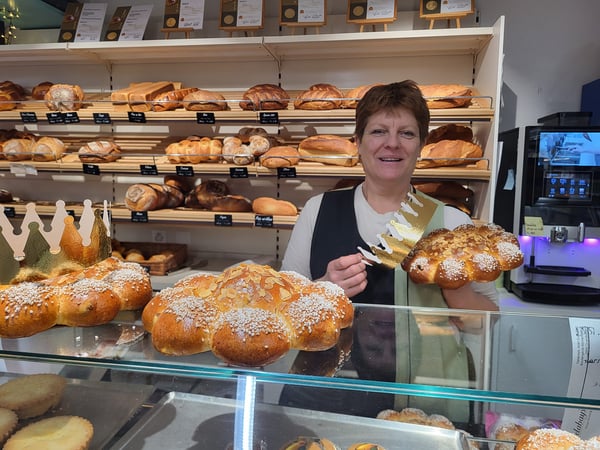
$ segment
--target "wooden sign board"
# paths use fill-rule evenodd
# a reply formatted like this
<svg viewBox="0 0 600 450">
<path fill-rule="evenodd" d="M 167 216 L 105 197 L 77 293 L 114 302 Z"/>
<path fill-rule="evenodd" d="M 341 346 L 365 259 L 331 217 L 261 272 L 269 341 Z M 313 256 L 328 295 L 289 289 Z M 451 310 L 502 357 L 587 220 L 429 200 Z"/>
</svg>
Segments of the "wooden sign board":
<svg viewBox="0 0 600 450">
<path fill-rule="evenodd" d="M 451 19 L 459 17 L 463 17 L 474 12 L 474 0 L 420 0 L 420 18 L 433 20 L 440 19 Z"/>
<path fill-rule="evenodd" d="M 318 26 L 322 26 L 326 24 L 326 0 L 280 0 L 280 25 L 285 26 L 297 26 L 301 27 Z"/>
<path fill-rule="evenodd" d="M 264 25 L 264 0 L 221 0 L 220 9 L 220 19 L 219 28 L 226 31 L 249 30 L 263 29 Z"/>
<path fill-rule="evenodd" d="M 357 23 L 362 25 L 366 24 L 387 23 L 391 23 L 397 19 L 397 0 L 348 0 L 347 15 L 347 23 Z"/>
</svg>

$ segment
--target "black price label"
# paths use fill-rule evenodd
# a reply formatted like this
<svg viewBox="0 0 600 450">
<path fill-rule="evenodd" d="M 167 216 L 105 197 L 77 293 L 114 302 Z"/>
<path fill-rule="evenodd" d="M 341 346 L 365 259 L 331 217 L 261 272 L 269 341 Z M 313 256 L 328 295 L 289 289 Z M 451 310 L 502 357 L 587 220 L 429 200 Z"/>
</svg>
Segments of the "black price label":
<svg viewBox="0 0 600 450">
<path fill-rule="evenodd" d="M 24 123 L 37 123 L 38 120 L 35 112 L 20 112 L 21 121 Z"/>
<path fill-rule="evenodd" d="M 261 124 L 275 124 L 275 125 L 279 124 L 279 121 L 278 112 L 260 112 L 259 115 L 259 120 Z"/>
<path fill-rule="evenodd" d="M 176 166 L 176 174 L 180 176 L 194 176 L 194 170 L 192 166 Z"/>
<path fill-rule="evenodd" d="M 148 215 L 147 211 L 132 211 L 131 214 L 131 222 L 138 223 L 147 223 L 148 221 Z"/>
<path fill-rule="evenodd" d="M 100 175 L 100 169 L 98 165 L 92 164 L 83 164 L 82 169 L 83 167 L 83 172 L 84 174 L 93 175 Z"/>
<path fill-rule="evenodd" d="M 141 164 L 140 167 L 140 171 L 141 175 L 158 175 L 158 170 L 156 165 L 148 164 Z"/>
<path fill-rule="evenodd" d="M 95 124 L 111 124 L 112 122 L 111 118 L 109 113 L 93 113 L 93 119 Z"/>
<path fill-rule="evenodd" d="M 64 123 L 67 124 L 80 123 L 80 119 L 77 112 L 67 112 L 63 114 L 64 118 Z"/>
<path fill-rule="evenodd" d="M 217 226 L 232 226 L 233 224 L 232 219 L 232 215 L 228 214 L 216 214 L 214 217 L 214 225 Z"/>
<path fill-rule="evenodd" d="M 4 209 L 4 213 L 7 218 L 12 218 L 16 217 L 16 212 L 14 207 L 6 207 L 5 205 Z"/>
<path fill-rule="evenodd" d="M 65 118 L 63 114 L 59 112 L 49 112 L 51 113 L 46 113 L 47 120 L 49 124 L 64 124 L 65 122 Z"/>
<path fill-rule="evenodd" d="M 257 215 L 255 215 L 255 226 L 258 227 L 272 228 L 273 226 L 273 216 Z"/>
<path fill-rule="evenodd" d="M 211 112 L 198 112 L 196 115 L 196 122 L 199 124 L 215 124 L 216 122 L 215 118 L 215 114 Z"/>
<path fill-rule="evenodd" d="M 279 167 L 281 168 L 277 168 L 277 174 L 278 178 L 296 178 L 296 168 L 294 167 Z"/>
<path fill-rule="evenodd" d="M 234 167 L 229 169 L 231 179 L 232 178 L 248 178 L 248 171 L 246 167 Z"/>
<path fill-rule="evenodd" d="M 129 122 L 136 123 L 146 123 L 146 117 L 144 113 L 142 112 L 137 112 L 129 111 L 128 114 L 128 118 Z"/>
</svg>

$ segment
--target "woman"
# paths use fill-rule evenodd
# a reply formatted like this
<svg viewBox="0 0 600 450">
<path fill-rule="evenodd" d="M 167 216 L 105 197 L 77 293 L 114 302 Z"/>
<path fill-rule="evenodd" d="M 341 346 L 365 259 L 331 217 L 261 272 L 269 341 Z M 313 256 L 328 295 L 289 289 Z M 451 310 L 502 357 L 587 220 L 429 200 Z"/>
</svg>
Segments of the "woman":
<svg viewBox="0 0 600 450">
<path fill-rule="evenodd" d="M 411 80 L 373 87 L 359 103 L 356 112 L 355 138 L 365 175 L 364 181 L 355 189 L 326 192 L 308 200 L 299 217 L 293 231 L 280 269 L 297 271 L 312 279 L 327 280 L 339 285 L 355 303 L 407 304 L 416 305 L 421 304 L 410 299 L 398 299 L 404 295 L 394 287 L 395 272 L 384 268 L 367 266 L 357 247 L 369 248 L 368 242 L 378 242 L 377 234 L 386 232 L 386 225 L 413 189 L 410 181 L 429 128 L 429 109 L 417 85 Z M 496 310 L 497 293 L 493 283 L 472 283 L 455 290 L 442 289 L 443 303 L 434 304 L 430 301 L 421 306 L 445 306 L 463 309 Z M 466 214 L 450 206 L 439 208 L 438 220 L 430 222 L 427 231 L 443 227 L 452 229 L 460 224 L 472 222 Z"/>
</svg>

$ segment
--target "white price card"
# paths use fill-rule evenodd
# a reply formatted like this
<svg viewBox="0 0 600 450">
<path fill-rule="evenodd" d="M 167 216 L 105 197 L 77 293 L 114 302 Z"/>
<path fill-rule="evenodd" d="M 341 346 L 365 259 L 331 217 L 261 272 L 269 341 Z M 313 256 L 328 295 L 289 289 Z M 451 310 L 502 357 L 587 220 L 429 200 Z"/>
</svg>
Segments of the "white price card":
<svg viewBox="0 0 600 450">
<path fill-rule="evenodd" d="M 298 0 L 298 22 L 303 23 L 318 22 L 322 22 L 325 20 L 324 11 L 324 5 L 323 0 Z"/>
<path fill-rule="evenodd" d="M 567 396 L 575 398 L 582 398 L 596 400 L 600 399 L 600 319 L 569 318 L 572 346 L 572 364 Z M 562 424 L 562 429 L 569 431 L 585 439 L 597 435 L 600 428 L 600 411 L 596 410 L 569 408 L 564 413 Z"/>
<path fill-rule="evenodd" d="M 472 8 L 472 0 L 449 0 L 445 1 L 441 1 L 440 13 L 445 14 L 471 12 Z"/>
<path fill-rule="evenodd" d="M 107 7 L 107 3 L 85 3 L 81 11 L 75 35 L 75 42 L 91 42 L 100 41 L 103 24 Z"/>
<path fill-rule="evenodd" d="M 241 27 L 261 27 L 263 16 L 262 7 L 263 5 L 262 0 L 238 0 L 237 9 L 237 21 L 236 26 Z"/>
<path fill-rule="evenodd" d="M 395 2 L 392 0 L 369 0 L 367 3 L 367 11 L 366 18 L 370 19 L 395 18 Z"/>
</svg>

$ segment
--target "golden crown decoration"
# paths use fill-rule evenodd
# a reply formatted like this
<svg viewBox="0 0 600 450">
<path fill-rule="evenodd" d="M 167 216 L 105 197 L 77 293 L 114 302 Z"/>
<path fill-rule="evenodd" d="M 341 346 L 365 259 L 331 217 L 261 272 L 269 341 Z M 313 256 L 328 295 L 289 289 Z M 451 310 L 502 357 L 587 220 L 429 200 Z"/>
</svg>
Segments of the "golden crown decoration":
<svg viewBox="0 0 600 450">
<path fill-rule="evenodd" d="M 111 252 L 110 223 L 108 208 L 108 202 L 104 201 L 102 209 L 92 208 L 92 200 L 84 200 L 82 213 L 78 222 L 67 212 L 64 200 L 57 200 L 55 213 L 50 222 L 50 226 L 48 230 L 37 212 L 35 203 L 28 203 L 18 233 L 4 210 L 0 215 L 0 284 L 7 284 L 22 281 L 32 281 L 44 279 L 94 264 L 110 256 Z"/>
<path fill-rule="evenodd" d="M 370 251 L 363 249 L 359 245 L 358 249 L 369 263 L 385 266 L 390 269 L 395 269 L 397 265 L 401 263 L 424 233 L 427 226 L 437 207 L 436 203 L 431 199 L 418 191 L 408 193 L 408 202 L 402 202 L 400 209 L 394 213 L 393 217 L 386 226 L 387 234 L 378 234 L 379 244 L 368 243 Z"/>
</svg>

